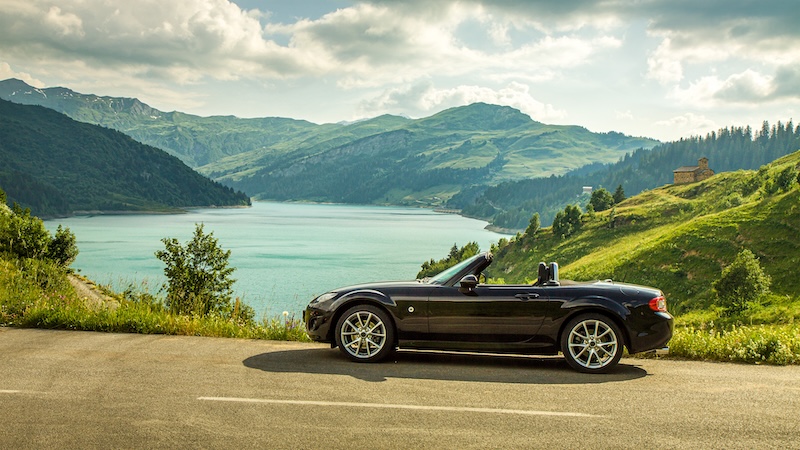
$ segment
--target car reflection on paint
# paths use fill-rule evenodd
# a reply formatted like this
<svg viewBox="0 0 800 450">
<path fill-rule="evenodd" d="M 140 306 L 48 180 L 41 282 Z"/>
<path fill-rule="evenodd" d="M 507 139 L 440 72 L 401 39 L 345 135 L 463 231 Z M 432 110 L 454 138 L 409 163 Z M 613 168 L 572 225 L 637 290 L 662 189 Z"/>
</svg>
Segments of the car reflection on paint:
<svg viewBox="0 0 800 450">
<path fill-rule="evenodd" d="M 309 336 L 314 340 L 336 346 L 354 362 L 376 362 L 384 359 L 398 348 L 523 354 L 556 355 L 560 350 L 571 368 L 588 373 L 604 373 L 617 366 L 625 347 L 631 354 L 664 348 L 672 336 L 674 318 L 668 313 L 663 292 L 653 288 L 609 281 L 582 282 L 559 281 L 557 264 L 540 263 L 537 281 L 533 284 L 499 285 L 478 283 L 481 274 L 493 261 L 489 252 L 472 257 L 428 279 L 402 282 L 384 282 L 340 288 L 313 299 L 304 312 L 304 318 Z"/>
</svg>

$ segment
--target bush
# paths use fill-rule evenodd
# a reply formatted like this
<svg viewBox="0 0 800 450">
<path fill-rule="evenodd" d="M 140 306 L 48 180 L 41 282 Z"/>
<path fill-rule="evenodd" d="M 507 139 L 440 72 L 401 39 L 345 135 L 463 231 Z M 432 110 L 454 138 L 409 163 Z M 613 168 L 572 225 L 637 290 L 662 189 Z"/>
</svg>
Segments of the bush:
<svg viewBox="0 0 800 450">
<path fill-rule="evenodd" d="M 76 238 L 74 234 L 70 232 L 69 228 L 63 228 L 60 224 L 53 238 L 48 245 L 46 257 L 62 267 L 68 267 L 76 258 L 78 254 L 78 249 L 76 243 Z"/>
<path fill-rule="evenodd" d="M 23 209 L 15 204 L 10 214 L 0 214 L 0 252 L 17 259 L 47 259 L 62 267 L 67 267 L 74 261 L 78 254 L 75 237 L 68 228 L 63 228 L 59 225 L 58 229 L 53 239 L 43 223 L 38 217 L 31 216 L 30 209 Z"/>
<path fill-rule="evenodd" d="M 421 265 L 421 269 L 415 278 L 420 279 L 435 275 L 455 265 L 460 262 L 478 254 L 480 250 L 477 242 L 471 242 L 460 248 L 454 243 L 447 257 L 437 261 L 433 259 Z"/>
<path fill-rule="evenodd" d="M 525 231 L 525 234 L 528 239 L 534 239 L 535 235 L 540 228 L 540 217 L 538 212 L 533 214 Z"/>
<path fill-rule="evenodd" d="M 592 192 L 591 197 L 589 204 L 591 204 L 596 212 L 600 212 L 611 208 L 615 203 L 614 198 L 610 192 L 604 188 L 600 188 Z"/>
<path fill-rule="evenodd" d="M 567 205 L 564 211 L 559 211 L 556 216 L 553 222 L 552 229 L 555 236 L 563 238 L 565 237 L 569 237 L 580 229 L 582 224 L 581 219 L 582 212 L 579 206 L 575 205 Z"/>
<path fill-rule="evenodd" d="M 724 362 L 763 363 L 779 365 L 796 364 L 800 363 L 800 336 L 797 325 L 788 325 L 756 326 L 734 327 L 727 330 L 718 330 L 714 328 L 677 328 L 673 337 L 670 342 L 670 356 L 693 359 L 710 360 Z"/>
<path fill-rule="evenodd" d="M 729 314 L 737 314 L 746 310 L 761 297 L 768 292 L 771 281 L 770 277 L 764 272 L 758 260 L 750 250 L 744 249 L 738 254 L 733 263 L 724 269 L 719 279 L 713 283 L 713 288 L 717 295 L 717 304 L 723 308 Z"/>
<path fill-rule="evenodd" d="M 192 239 L 183 246 L 175 238 L 164 238 L 165 250 L 156 251 L 156 257 L 166 264 L 164 271 L 167 281 L 164 286 L 167 292 L 166 305 L 171 312 L 178 314 L 194 314 L 205 316 L 213 313 L 228 317 L 235 311 L 231 300 L 232 294 L 232 286 L 235 281 L 231 276 L 235 269 L 227 266 L 231 251 L 223 251 L 213 233 L 204 234 L 202 224 L 196 224 L 196 228 Z"/>
<path fill-rule="evenodd" d="M 777 178 L 775 183 L 779 189 L 785 192 L 791 189 L 794 181 L 798 175 L 797 170 L 793 167 L 788 167 L 780 172 Z"/>
<path fill-rule="evenodd" d="M 50 242 L 50 236 L 42 221 L 32 216 L 29 209 L 22 209 L 19 205 L 14 204 L 11 215 L 0 215 L 0 252 L 5 252 L 17 258 L 43 258 L 47 253 L 48 246 Z"/>
</svg>

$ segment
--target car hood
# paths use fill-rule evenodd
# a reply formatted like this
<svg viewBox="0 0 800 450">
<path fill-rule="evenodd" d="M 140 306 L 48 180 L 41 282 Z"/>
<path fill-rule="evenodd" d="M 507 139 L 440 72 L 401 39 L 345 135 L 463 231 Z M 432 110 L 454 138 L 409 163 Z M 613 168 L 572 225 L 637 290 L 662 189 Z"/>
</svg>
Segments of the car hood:
<svg viewBox="0 0 800 450">
<path fill-rule="evenodd" d="M 362 290 L 379 290 L 387 288 L 413 287 L 418 286 L 429 286 L 429 285 L 419 280 L 415 280 L 411 281 L 394 281 L 374 282 L 354 285 L 342 287 L 334 290 L 331 292 L 343 293 Z"/>
</svg>

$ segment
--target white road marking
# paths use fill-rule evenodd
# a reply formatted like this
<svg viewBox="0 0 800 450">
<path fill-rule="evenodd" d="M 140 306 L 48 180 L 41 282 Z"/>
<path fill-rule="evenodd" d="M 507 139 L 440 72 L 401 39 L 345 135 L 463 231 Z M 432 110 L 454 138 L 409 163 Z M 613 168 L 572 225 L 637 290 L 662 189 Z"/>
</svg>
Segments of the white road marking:
<svg viewBox="0 0 800 450">
<path fill-rule="evenodd" d="M 543 411 L 529 410 L 506 409 L 463 407 L 394 404 L 340 402 L 295 400 L 264 399 L 225 397 L 197 397 L 201 401 L 276 404 L 307 406 L 340 407 L 392 409 L 427 411 L 464 412 L 519 415 L 544 416 L 580 417 L 589 418 L 599 418 L 604 416 L 574 412 Z"/>
<path fill-rule="evenodd" d="M 4 390 L 0 389 L 0 394 L 18 394 L 37 395 L 44 394 L 44 392 L 33 391 L 17 390 Z"/>
</svg>

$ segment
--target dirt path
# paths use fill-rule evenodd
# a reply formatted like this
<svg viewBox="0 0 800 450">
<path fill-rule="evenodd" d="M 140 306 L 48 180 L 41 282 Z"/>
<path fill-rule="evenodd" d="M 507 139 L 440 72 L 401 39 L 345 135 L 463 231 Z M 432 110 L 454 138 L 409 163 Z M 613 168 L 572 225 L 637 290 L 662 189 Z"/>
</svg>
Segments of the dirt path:
<svg viewBox="0 0 800 450">
<path fill-rule="evenodd" d="M 80 298 L 86 301 L 87 305 L 93 308 L 98 308 L 105 305 L 107 307 L 112 305 L 116 306 L 117 302 L 112 298 L 103 293 L 91 282 L 79 276 L 71 274 L 68 277 L 78 296 Z"/>
</svg>

